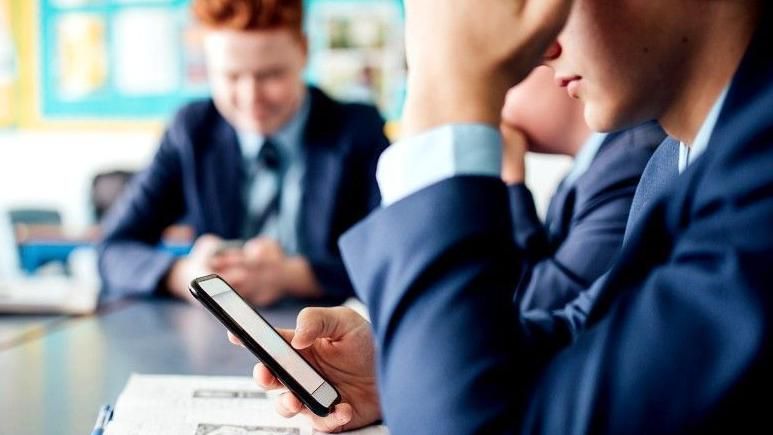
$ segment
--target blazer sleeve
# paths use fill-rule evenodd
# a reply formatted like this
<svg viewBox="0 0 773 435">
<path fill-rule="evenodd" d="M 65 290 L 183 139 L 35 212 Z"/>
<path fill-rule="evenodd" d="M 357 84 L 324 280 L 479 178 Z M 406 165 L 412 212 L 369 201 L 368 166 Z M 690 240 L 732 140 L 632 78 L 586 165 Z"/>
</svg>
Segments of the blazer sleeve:
<svg viewBox="0 0 773 435">
<path fill-rule="evenodd" d="M 481 177 L 455 177 L 436 184 L 370 216 L 342 239 L 343 255 L 356 288 L 368 306 L 378 348 L 378 369 L 382 408 L 392 434 L 433 433 L 680 433 L 707 430 L 729 413 L 733 425 L 745 425 L 744 417 L 764 407 L 748 399 L 750 389 L 764 395 L 771 385 L 765 376 L 770 355 L 768 343 L 770 300 L 767 270 L 773 254 L 773 234 L 768 227 L 773 217 L 773 205 L 760 185 L 740 196 L 751 201 L 740 205 L 727 198 L 719 209 L 707 210 L 679 236 L 668 260 L 644 273 L 638 270 L 652 252 L 631 247 L 642 256 L 613 269 L 604 293 L 614 295 L 574 343 L 548 358 L 535 355 L 515 324 L 516 313 L 509 302 L 520 256 L 512 240 L 506 190 L 500 181 Z M 747 229 L 760 228 L 762 235 Z"/>
<path fill-rule="evenodd" d="M 524 251 L 527 260 L 531 259 L 537 261 L 550 255 L 549 241 L 547 231 L 543 223 L 538 216 L 532 193 L 525 184 L 521 183 L 508 185 L 507 188 L 510 205 L 513 228 L 513 234 L 517 245 Z"/>
<path fill-rule="evenodd" d="M 111 210 L 103 223 L 104 237 L 99 247 L 99 269 L 106 292 L 120 296 L 149 294 L 156 291 L 175 259 L 173 255 L 158 248 L 162 233 L 167 227 L 178 221 L 184 212 L 180 149 L 179 142 L 186 139 L 180 125 L 173 125 L 164 135 L 160 146 L 150 166 L 136 177 L 116 205 Z"/>
<path fill-rule="evenodd" d="M 558 246 L 550 246 L 543 226 L 539 226 L 531 196 L 524 186 L 510 186 L 509 190 L 516 241 L 525 253 L 522 275 L 514 299 L 521 314 L 521 320 L 527 333 L 542 337 L 556 334 L 556 311 L 575 300 L 609 269 L 620 252 L 631 205 L 641 174 L 657 144 L 662 140 L 662 135 L 623 134 L 609 144 L 594 161 L 586 174 L 578 179 L 574 187 L 572 216 L 566 237 Z M 642 136 L 646 141 L 634 138 Z"/>
</svg>

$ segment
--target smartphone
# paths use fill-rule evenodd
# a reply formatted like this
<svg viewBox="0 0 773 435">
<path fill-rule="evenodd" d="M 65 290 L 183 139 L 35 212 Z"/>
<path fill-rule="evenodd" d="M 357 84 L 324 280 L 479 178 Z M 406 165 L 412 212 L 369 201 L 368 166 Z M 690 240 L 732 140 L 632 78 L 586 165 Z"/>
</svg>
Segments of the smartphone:
<svg viewBox="0 0 773 435">
<path fill-rule="evenodd" d="M 191 283 L 189 289 L 195 298 L 199 301 L 264 364 L 274 373 L 276 377 L 306 405 L 315 414 L 323 417 L 329 414 L 334 406 L 340 402 L 340 396 L 336 389 L 291 346 L 267 321 L 250 307 L 244 300 L 226 281 L 216 274 L 195 278 Z"/>
</svg>

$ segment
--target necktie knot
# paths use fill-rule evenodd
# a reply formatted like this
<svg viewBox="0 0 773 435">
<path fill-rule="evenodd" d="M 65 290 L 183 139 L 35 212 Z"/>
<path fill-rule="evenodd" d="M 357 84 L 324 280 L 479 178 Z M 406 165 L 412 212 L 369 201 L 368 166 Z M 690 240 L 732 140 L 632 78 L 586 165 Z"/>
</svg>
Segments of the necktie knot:
<svg viewBox="0 0 773 435">
<path fill-rule="evenodd" d="M 273 170 L 278 170 L 280 167 L 282 158 L 280 149 L 272 139 L 266 138 L 257 156 L 258 162 L 267 168 Z"/>
</svg>

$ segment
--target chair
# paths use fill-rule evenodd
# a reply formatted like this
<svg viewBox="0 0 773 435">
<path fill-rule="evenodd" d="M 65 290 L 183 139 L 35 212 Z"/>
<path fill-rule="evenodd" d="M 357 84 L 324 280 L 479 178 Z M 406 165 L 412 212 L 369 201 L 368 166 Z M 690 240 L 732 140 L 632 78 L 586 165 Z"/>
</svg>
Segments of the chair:
<svg viewBox="0 0 773 435">
<path fill-rule="evenodd" d="M 51 263 L 59 265 L 66 269 L 66 257 L 58 253 L 53 253 L 38 247 L 28 249 L 27 243 L 29 239 L 34 239 L 42 235 L 48 237 L 55 234 L 57 239 L 61 234 L 62 217 L 58 210 L 43 208 L 10 208 L 7 213 L 21 266 L 27 273 L 35 273 L 41 266 Z"/>
<path fill-rule="evenodd" d="M 135 173 L 131 171 L 123 170 L 115 170 L 111 171 L 99 173 L 93 177 L 90 196 L 95 222 L 100 222 L 110 209 L 116 202 L 133 177 Z"/>
</svg>

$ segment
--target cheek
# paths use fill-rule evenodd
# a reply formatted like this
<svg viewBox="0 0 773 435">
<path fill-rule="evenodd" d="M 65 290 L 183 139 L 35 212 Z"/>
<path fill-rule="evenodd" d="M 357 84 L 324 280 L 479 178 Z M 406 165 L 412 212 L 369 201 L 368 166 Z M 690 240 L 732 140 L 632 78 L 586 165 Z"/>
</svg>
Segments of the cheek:
<svg viewBox="0 0 773 435">
<path fill-rule="evenodd" d="M 271 80 L 266 84 L 265 93 L 265 97 L 272 105 L 280 107 L 289 107 L 293 106 L 299 97 L 298 92 L 299 87 L 298 82 L 289 78 L 283 78 L 279 79 Z"/>
<path fill-rule="evenodd" d="M 219 103 L 219 105 L 230 108 L 236 107 L 236 97 L 238 93 L 234 84 L 227 80 L 213 80 L 211 83 L 211 91 L 213 99 Z"/>
</svg>

